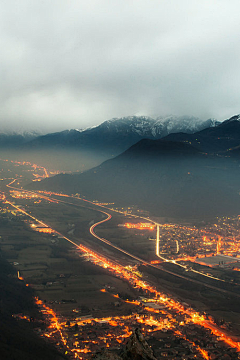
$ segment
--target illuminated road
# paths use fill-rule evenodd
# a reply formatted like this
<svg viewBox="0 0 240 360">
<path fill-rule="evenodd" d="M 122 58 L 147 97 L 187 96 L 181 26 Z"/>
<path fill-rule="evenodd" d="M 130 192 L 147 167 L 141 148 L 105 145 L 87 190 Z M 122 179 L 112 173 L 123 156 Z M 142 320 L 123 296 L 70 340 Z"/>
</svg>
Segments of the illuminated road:
<svg viewBox="0 0 240 360">
<path fill-rule="evenodd" d="M 223 289 L 217 287 L 209 284 L 204 283 L 198 280 L 193 279 L 166 269 L 160 266 L 157 266 L 146 261 L 128 252 L 113 244 L 109 241 L 105 239 L 98 236 L 94 231 L 95 227 L 111 219 L 111 215 L 103 211 L 98 210 L 108 216 L 107 217 L 107 218 L 103 220 L 96 223 L 90 227 L 90 232 L 94 237 L 115 249 L 136 260 L 143 264 L 151 267 L 165 272 L 172 275 L 183 279 L 196 284 L 205 286 L 211 289 L 219 291 L 225 294 L 232 295 L 239 297 L 240 297 L 240 295 L 230 291 Z M 215 280 L 219 280 L 216 278 L 209 276 L 205 276 Z M 203 275 L 205 275 L 197 271 L 193 270 L 195 273 Z M 174 259 L 173 261 L 166 260 L 170 262 L 174 263 Z M 179 265 L 184 268 L 186 267 L 179 264 Z"/>
<path fill-rule="evenodd" d="M 122 266 L 106 259 L 105 257 L 97 253 L 82 245 L 75 242 L 53 229 L 58 234 L 73 245 L 82 252 L 87 253 L 95 264 L 108 269 L 122 278 L 126 279 L 132 284 L 134 283 L 136 287 L 150 291 L 156 302 L 158 302 L 160 298 L 160 303 L 163 302 L 169 310 L 173 309 L 175 311 L 188 315 L 193 323 L 200 325 L 205 328 L 213 331 L 215 335 L 219 337 L 230 346 L 236 348 L 240 351 L 240 345 L 229 336 L 223 333 L 222 329 L 218 327 L 213 323 L 191 309 L 186 309 L 178 302 L 157 291 L 153 286 L 142 280 L 132 273 L 128 271 Z M 106 219 L 100 221 L 91 226 L 90 230 L 91 234 L 99 240 L 133 258 L 141 262 L 157 269 L 159 268 L 141 259 L 115 246 L 105 239 L 99 237 L 94 231 L 95 227 L 111 219 L 111 215 L 104 211 L 100 211 L 107 216 Z M 12 206 L 17 210 L 23 213 L 42 225 L 49 227 L 49 225 L 30 214 L 16 205 L 9 201 L 5 202 Z M 183 278 L 189 281 L 195 281 L 169 271 L 164 270 L 164 271 Z M 216 288 L 216 290 L 221 291 L 221 289 Z M 215 287 L 209 286 L 207 286 L 213 288 Z M 224 289 L 223 292 L 227 292 Z"/>
<path fill-rule="evenodd" d="M 153 265 L 149 263 L 142 259 L 115 245 L 109 241 L 97 235 L 94 231 L 95 227 L 105 222 L 110 220 L 112 217 L 111 215 L 103 211 L 99 210 L 98 211 L 106 215 L 107 217 L 107 218 L 92 225 L 89 230 L 92 236 L 93 236 L 102 242 L 108 245 L 126 255 L 144 264 L 151 265 L 149 266 Z"/>
<path fill-rule="evenodd" d="M 153 298 L 152 302 L 161 304 L 165 304 L 168 311 L 168 321 L 170 322 L 172 310 L 181 316 L 186 316 L 184 325 L 187 325 L 187 319 L 189 316 L 189 321 L 204 328 L 213 332 L 217 338 L 225 342 L 227 345 L 240 351 L 240 346 L 238 340 L 228 335 L 226 331 L 214 324 L 214 323 L 190 308 L 185 308 L 177 301 L 161 293 L 151 284 L 138 278 L 135 274 L 128 271 L 121 265 L 106 258 L 102 255 L 82 245 L 75 242 L 53 229 L 57 234 L 76 247 L 76 249 L 86 254 L 90 257 L 90 261 L 97 265 L 105 268 L 117 276 L 128 281 L 131 285 L 144 290 L 148 290 Z M 115 211 L 102 205 L 91 202 L 85 199 L 78 199 L 84 201 L 93 207 L 92 210 L 96 210 L 98 206 L 98 211 L 102 213 L 106 218 L 92 225 L 89 230 L 95 238 L 103 243 L 141 263 L 159 270 L 159 267 L 149 263 L 112 244 L 109 240 L 102 238 L 95 233 L 96 227 L 111 219 L 111 215 L 107 211 Z M 62 343 L 67 347 L 68 336 L 65 336 L 64 329 L 64 325 L 60 323 L 58 318 L 52 310 L 44 305 L 42 305 L 52 317 L 52 321 L 53 331 L 49 333 L 51 338 L 55 334 L 55 329 L 59 332 Z M 238 295 L 201 282 L 162 268 L 160 270 L 181 278 L 185 280 L 199 284 L 213 289 L 219 291 L 236 296 Z M 180 336 L 194 346 L 204 359 L 210 359 L 211 350 L 207 351 L 201 348 L 189 339 L 179 329 L 173 330 L 175 334 Z M 38 219 L 26 211 L 7 199 L 5 203 L 11 206 L 45 227 L 51 228 L 48 224 L 43 221 Z M 28 191 L 30 193 L 35 194 L 48 201 L 58 203 L 62 203 L 83 207 L 72 202 L 62 200 L 42 194 Z M 144 325 L 156 326 L 156 329 L 161 329 L 161 323 L 151 315 L 142 319 Z M 19 191 L 26 191 L 13 186 L 17 179 L 13 179 L 9 185 L 8 183 L 9 188 Z M 78 350 L 80 349 L 67 348 L 76 355 L 86 351 L 86 349 Z M 145 310 L 152 314 L 158 312 L 154 309 L 145 307 Z M 135 215 L 132 217 L 152 221 L 150 219 Z M 174 260 L 170 260 L 160 257 L 164 261 L 174 263 Z M 133 301 L 133 305 L 140 305 L 137 301 Z M 24 280 L 19 273 L 19 280 Z M 70 197 L 71 196 L 60 195 L 70 199 Z M 77 358 L 82 359 L 82 356 L 74 356 Z M 178 264 L 174 264 L 183 267 L 184 269 L 184 265 Z M 151 327 L 148 332 L 154 331 Z M 214 279 L 210 275 L 206 277 Z M 206 274 L 199 273 L 201 276 Z M 71 198 L 76 200 L 75 196 Z M 3 196 L 1 200 L 5 200 Z M 125 336 L 129 336 L 128 332 Z M 220 280 L 216 278 L 213 280 Z"/>
<path fill-rule="evenodd" d="M 56 194 L 59 196 L 70 198 L 77 200 L 83 201 L 94 206 L 94 210 L 106 215 L 106 218 L 92 225 L 89 230 L 92 236 L 114 249 L 131 258 L 143 264 L 174 276 L 198 285 L 201 285 L 214 290 L 231 296 L 235 296 L 240 298 L 239 294 L 232 292 L 228 290 L 222 289 L 216 286 L 208 284 L 199 280 L 193 279 L 183 275 L 156 265 L 150 263 L 140 258 L 117 246 L 112 243 L 108 240 L 97 235 L 94 230 L 95 228 L 105 222 L 109 221 L 113 217 L 104 210 L 109 208 L 104 206 L 90 201 L 85 199 L 72 197 L 65 194 Z M 10 188 L 20 191 L 30 192 L 28 193 L 36 194 L 46 200 L 51 202 L 62 203 L 69 205 L 79 206 L 81 207 L 84 205 L 80 205 L 65 200 L 61 200 L 52 196 L 50 197 L 38 192 L 24 190 L 11 186 L 15 180 L 13 180 L 10 184 L 6 185 Z M 170 260 L 158 255 L 161 260 L 171 263 L 180 267 L 184 269 L 205 277 L 211 279 L 218 281 L 225 282 L 224 280 L 205 274 L 193 269 L 189 269 L 186 265 L 179 264 L 174 260 Z M 158 224 L 150 219 L 142 216 L 132 215 L 133 217 L 142 219 L 153 222 L 154 224 Z M 46 224 L 29 215 L 32 219 L 39 222 L 42 226 L 51 227 Z M 79 246 L 71 240 L 66 237 L 63 237 L 68 241 L 77 246 Z M 121 214 L 123 213 L 118 211 L 114 210 L 113 211 Z M 22 211 L 27 215 L 28 215 L 26 212 Z M 17 207 L 12 204 L 16 209 Z M 100 210 L 99 207 L 104 209 Z M 55 229 L 54 231 L 59 234 Z"/>
<path fill-rule="evenodd" d="M 203 285 L 211 289 L 219 291 L 225 294 L 232 295 L 237 296 L 235 297 L 240 297 L 240 295 L 235 293 L 228 290 L 222 289 L 216 286 L 201 282 L 200 280 L 192 279 L 188 277 L 166 269 L 160 266 L 157 266 L 146 261 L 134 255 L 115 245 L 108 240 L 97 235 L 94 230 L 95 228 L 105 222 L 109 221 L 113 217 L 105 211 L 97 209 L 102 213 L 107 216 L 106 219 L 100 221 L 92 225 L 89 230 L 92 235 L 97 239 L 111 247 L 130 257 L 135 260 L 136 260 L 144 265 L 147 265 L 151 267 L 165 272 L 172 275 L 183 279 L 188 281 L 199 285 Z M 205 274 L 193 269 L 188 269 L 186 265 L 179 264 L 174 260 L 169 260 L 161 256 L 159 256 L 163 261 L 171 263 L 180 267 L 184 269 L 205 277 L 211 279 L 219 281 L 225 283 L 225 281 L 221 279 Z M 105 206 L 97 204 L 85 199 L 79 199 L 91 204 L 92 205 L 106 209 L 108 209 Z M 60 200 L 55 198 L 55 200 L 67 204 L 78 206 L 77 204 L 71 203 L 67 201 Z M 139 216 L 133 215 L 135 217 L 154 222 L 156 224 L 158 224 L 148 218 L 143 217 Z M 66 197 L 77 199 L 76 198 L 69 196 L 64 195 Z M 54 199 L 53 197 L 50 198 L 44 197 L 49 200 Z M 114 211 L 117 212 L 119 211 Z"/>
<path fill-rule="evenodd" d="M 213 323 L 207 320 L 196 312 L 192 310 L 188 309 L 184 309 L 180 303 L 173 300 L 158 292 L 155 288 L 148 284 L 144 281 L 139 279 L 133 274 L 126 271 L 123 267 L 119 265 L 109 261 L 100 255 L 100 256 L 89 249 L 82 245 L 77 244 L 70 239 L 58 232 L 63 238 L 72 244 L 78 249 L 91 255 L 95 263 L 101 266 L 100 263 L 103 263 L 103 267 L 113 271 L 117 274 L 121 274 L 121 278 L 122 277 L 129 281 L 134 281 L 137 287 L 139 287 L 145 290 L 149 290 L 149 291 L 156 296 L 156 300 L 160 298 L 160 303 L 162 302 L 166 304 L 167 308 L 176 310 L 177 312 L 184 313 L 190 317 L 193 323 L 198 324 L 202 326 L 207 329 L 211 329 L 217 337 L 221 337 L 222 340 L 226 342 L 229 346 L 234 347 L 240 350 L 240 347 L 237 342 L 232 339 L 229 335 L 225 335 L 222 330 Z M 107 218 L 93 225 L 96 226 L 108 220 L 112 217 L 110 216 Z M 42 224 L 46 224 L 36 218 L 29 215 L 31 217 Z M 207 355 L 203 358 L 208 359 Z M 205 354 L 199 350 L 202 355 Z M 20 209 L 26 214 L 28 213 Z M 54 319 L 55 323 L 57 321 Z"/>
<path fill-rule="evenodd" d="M 189 278 L 189 277 L 182 275 L 170 270 L 168 270 L 160 266 L 157 266 L 146 261 L 115 245 L 108 240 L 97 235 L 94 231 L 95 228 L 105 222 L 109 221 L 112 217 L 110 214 L 102 210 L 96 210 L 102 213 L 107 216 L 106 219 L 100 221 L 92 225 L 89 230 L 92 236 L 93 236 L 100 241 L 120 252 L 141 263 L 146 266 L 159 270 L 192 283 L 199 285 L 201 285 L 214 290 L 231 296 L 235 296 L 240 298 L 240 295 L 235 293 L 228 290 L 222 289 L 212 285 L 204 283 L 198 280 Z M 57 202 L 61 202 L 62 203 L 71 205 L 78 206 L 78 205 L 70 202 L 57 199 L 51 198 L 41 195 L 44 199 L 49 201 L 53 201 L 53 199 Z M 68 241 L 72 243 L 73 245 L 78 246 L 76 243 L 54 230 L 57 233 L 62 236 Z M 50 226 L 38 220 L 30 215 L 34 220 L 39 222 L 46 227 L 50 227 Z M 173 259 L 172 261 L 162 258 L 167 262 L 175 263 Z M 203 276 L 204 274 L 194 270 L 192 271 Z M 84 199 L 84 201 L 94 205 L 96 205 L 90 201 Z M 211 276 L 205 276 L 215 280 L 219 279 Z M 176 264 L 185 269 L 187 267 L 180 264 Z M 22 211 L 26 214 L 28 213 Z M 81 207 L 83 205 L 79 205 Z"/>
<path fill-rule="evenodd" d="M 152 266 L 153 265 L 133 255 L 114 245 L 109 241 L 105 239 L 98 236 L 93 230 L 96 226 L 101 224 L 102 223 L 107 221 L 111 219 L 111 215 L 104 211 L 98 210 L 104 214 L 106 214 L 108 218 L 104 220 L 101 222 L 97 223 L 90 228 L 90 232 L 94 237 L 103 242 L 126 254 L 127 255 L 150 266 Z M 215 280 L 225 283 L 226 281 L 222 279 L 215 277 L 211 275 L 205 274 L 199 271 L 193 269 L 189 269 L 186 265 L 181 264 L 174 260 L 170 260 L 164 257 L 159 254 L 159 246 L 156 245 L 156 254 L 162 261 L 171 263 L 183 269 L 197 274 L 204 277 Z M 95 206 L 96 207 L 100 207 L 109 210 L 106 206 L 98 204 L 82 198 L 78 198 L 64 194 L 63 196 L 67 196 L 67 197 L 84 201 Z M 162 225 L 149 218 L 137 215 L 128 214 L 128 216 L 129 216 L 152 222 L 153 224 L 157 226 L 161 226 Z M 189 279 L 189 281 L 192 281 L 198 283 L 202 283 L 197 281 L 191 280 L 187 277 L 181 276 L 179 274 L 172 272 L 166 270 L 161 267 L 157 267 L 155 268 L 160 268 L 165 271 L 173 275 L 180 277 L 184 279 Z M 125 213 L 117 210 L 111 209 L 111 211 L 121 214 Z M 214 289 L 216 287 L 208 286 Z M 65 201 L 64 201 L 64 203 L 69 203 Z M 61 194 L 58 195 L 61 196 Z"/>
<path fill-rule="evenodd" d="M 147 265 L 154 268 L 165 272 L 174 276 L 176 276 L 183 279 L 196 284 L 205 286 L 211 289 L 216 290 L 229 295 L 233 295 L 239 297 L 240 297 L 240 295 L 230 291 L 223 289 L 221 289 L 212 285 L 206 284 L 202 282 L 185 276 L 166 269 L 160 266 L 157 266 L 146 261 L 138 257 L 137 257 L 130 253 L 113 244 L 109 241 L 105 239 L 100 237 L 94 232 L 94 228 L 99 225 L 111 219 L 111 215 L 105 212 L 101 211 L 103 213 L 107 215 L 107 218 L 101 221 L 96 223 L 90 227 L 90 232 L 94 237 L 112 247 L 134 259 L 140 262 L 144 265 Z M 193 270 L 195 273 L 203 275 L 203 274 L 198 272 L 198 271 Z M 210 276 L 206 276 L 217 280 L 219 279 Z M 168 262 L 173 262 L 174 264 L 174 261 L 169 261 L 168 259 Z"/>
</svg>

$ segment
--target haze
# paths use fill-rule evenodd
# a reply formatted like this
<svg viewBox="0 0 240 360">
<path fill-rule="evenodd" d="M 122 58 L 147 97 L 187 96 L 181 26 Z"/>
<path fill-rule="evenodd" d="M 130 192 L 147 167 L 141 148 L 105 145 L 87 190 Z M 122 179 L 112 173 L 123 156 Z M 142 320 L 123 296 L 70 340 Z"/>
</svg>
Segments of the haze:
<svg viewBox="0 0 240 360">
<path fill-rule="evenodd" d="M 68 128 L 84 128 L 98 124 L 109 118 L 137 114 L 156 115 L 173 114 L 180 115 L 189 114 L 205 119 L 212 117 L 222 120 L 239 112 L 240 79 L 239 64 L 240 51 L 239 44 L 240 28 L 239 17 L 240 1 L 214 0 L 197 1 L 193 0 L 172 1 L 152 0 L 129 1 L 124 0 L 54 1 L 33 2 L 29 0 L 3 0 L 0 5 L 0 43 L 1 47 L 0 62 L 1 75 L 0 108 L 1 130 L 15 130 L 38 129 L 44 131 L 56 131 Z"/>
</svg>

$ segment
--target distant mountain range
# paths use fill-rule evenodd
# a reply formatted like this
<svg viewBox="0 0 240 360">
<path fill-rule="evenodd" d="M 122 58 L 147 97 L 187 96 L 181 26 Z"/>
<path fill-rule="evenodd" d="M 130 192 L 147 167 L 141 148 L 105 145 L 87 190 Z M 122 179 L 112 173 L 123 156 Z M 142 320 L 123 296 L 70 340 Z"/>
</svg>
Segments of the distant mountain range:
<svg viewBox="0 0 240 360">
<path fill-rule="evenodd" d="M 34 149 L 51 148 L 71 149 L 78 150 L 87 151 L 91 153 L 97 153 L 108 158 L 119 154 L 143 138 L 158 139 L 163 137 L 173 132 L 177 132 L 182 131 L 188 133 L 192 133 L 218 124 L 219 123 L 212 119 L 205 121 L 192 117 L 187 116 L 183 117 L 172 117 L 154 119 L 146 116 L 131 116 L 118 119 L 107 120 L 98 126 L 84 130 L 68 130 L 38 137 L 29 142 L 25 147 Z"/>
<path fill-rule="evenodd" d="M 237 154 L 240 153 L 240 116 L 235 116 L 217 126 L 200 131 L 194 134 L 186 134 L 182 133 L 172 134 L 162 139 L 155 140 L 149 139 L 143 139 L 115 158 L 107 161 L 96 167 L 81 174 L 73 175 L 60 175 L 29 185 L 31 189 L 41 188 L 56 191 L 62 191 L 70 193 L 79 193 L 91 199 L 114 202 L 123 205 L 135 204 L 144 209 L 149 210 L 153 215 L 173 217 L 190 217 L 195 218 L 238 213 L 240 209 L 240 168 Z"/>
<path fill-rule="evenodd" d="M 14 160 L 35 162 L 52 170 L 71 171 L 81 171 L 89 169 L 100 164 L 106 160 L 120 154 L 134 144 L 143 138 L 158 139 L 172 132 L 183 131 L 187 133 L 192 133 L 210 126 L 215 126 L 219 123 L 212 119 L 204 121 L 197 118 L 188 116 L 176 117 L 177 116 L 159 117 L 154 119 L 146 116 L 131 116 L 123 118 L 108 120 L 97 126 L 91 128 L 79 130 L 73 129 L 44 135 L 37 132 L 30 131 L 26 132 L 0 133 L 0 144 L 1 156 L 14 159 Z"/>
<path fill-rule="evenodd" d="M 23 145 L 24 144 L 29 142 L 41 135 L 41 133 L 33 131 L 31 132 L 26 132 L 28 131 L 24 132 L 6 132 L 0 133 L 0 148 L 15 148 Z"/>
<path fill-rule="evenodd" d="M 104 122 L 98 126 L 83 130 L 68 130 L 39 136 L 39 134 L 13 134 L 0 134 L 0 147 L 20 147 L 24 150 L 33 149 L 37 150 L 48 149 L 67 149 L 93 152 L 97 152 L 108 158 L 119 154 L 135 143 L 144 138 L 154 139 L 158 139 L 175 132 L 184 132 L 190 134 L 203 129 L 215 126 L 220 123 L 213 119 L 203 121 L 197 118 L 188 116 L 183 116 L 179 117 L 173 116 L 153 118 L 145 116 L 130 116 L 117 119 L 115 118 Z"/>
</svg>

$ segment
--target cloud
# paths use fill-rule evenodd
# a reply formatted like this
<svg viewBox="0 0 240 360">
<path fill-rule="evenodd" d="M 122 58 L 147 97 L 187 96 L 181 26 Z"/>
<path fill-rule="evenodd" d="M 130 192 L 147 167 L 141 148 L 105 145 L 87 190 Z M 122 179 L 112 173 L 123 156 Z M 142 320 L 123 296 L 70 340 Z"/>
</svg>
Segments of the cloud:
<svg viewBox="0 0 240 360">
<path fill-rule="evenodd" d="M 160 115 L 172 113 L 177 115 L 190 114 L 203 118 L 212 117 L 222 119 L 239 112 L 240 78 L 239 65 L 240 51 L 239 47 L 240 27 L 238 16 L 240 5 L 239 1 L 213 0 L 167 0 L 111 0 L 67 1 L 59 0 L 34 2 L 29 0 L 3 0 L 0 5 L 0 44 L 1 48 L 0 61 L 1 86 L 0 93 L 0 117 L 5 127 L 43 128 L 49 130 L 71 128 L 80 128 L 97 124 L 108 118 L 133 114 Z"/>
</svg>

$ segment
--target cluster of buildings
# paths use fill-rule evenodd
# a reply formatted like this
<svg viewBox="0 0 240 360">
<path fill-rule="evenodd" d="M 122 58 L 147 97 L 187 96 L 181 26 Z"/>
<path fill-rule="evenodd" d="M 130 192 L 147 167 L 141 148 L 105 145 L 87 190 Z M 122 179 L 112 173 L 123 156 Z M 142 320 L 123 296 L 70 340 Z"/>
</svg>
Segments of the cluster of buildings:
<svg viewBox="0 0 240 360">
<path fill-rule="evenodd" d="M 160 225 L 159 252 L 161 254 L 169 259 L 173 259 L 179 261 L 190 261 L 205 265 L 212 267 L 217 266 L 233 268 L 236 270 L 240 269 L 240 219 L 239 215 L 234 217 L 228 217 L 218 218 L 216 223 L 203 226 L 205 227 L 198 228 L 194 226 L 190 227 L 176 224 L 166 224 Z"/>
<path fill-rule="evenodd" d="M 95 318 L 91 315 L 89 315 L 67 319 L 57 315 L 46 305 L 40 303 L 40 307 L 45 316 L 46 322 L 48 326 L 46 330 L 39 330 L 40 333 L 54 343 L 71 358 L 90 359 L 93 354 L 105 348 L 111 350 L 118 350 L 126 343 L 134 328 L 139 328 L 151 347 L 154 349 L 154 353 L 157 359 L 184 359 L 188 360 L 193 359 L 240 359 L 240 355 L 236 348 L 227 345 L 222 338 L 215 335 L 210 329 L 206 329 L 198 323 L 192 321 L 191 316 L 179 310 L 167 308 L 164 304 L 156 303 L 156 299 L 147 298 L 142 296 L 138 300 L 138 307 L 131 314 L 123 316 L 114 316 L 103 318 Z M 125 300 L 119 299 L 120 302 Z"/>
</svg>

